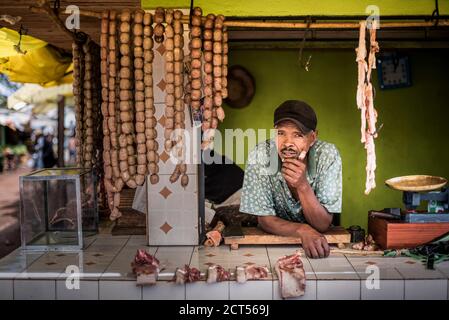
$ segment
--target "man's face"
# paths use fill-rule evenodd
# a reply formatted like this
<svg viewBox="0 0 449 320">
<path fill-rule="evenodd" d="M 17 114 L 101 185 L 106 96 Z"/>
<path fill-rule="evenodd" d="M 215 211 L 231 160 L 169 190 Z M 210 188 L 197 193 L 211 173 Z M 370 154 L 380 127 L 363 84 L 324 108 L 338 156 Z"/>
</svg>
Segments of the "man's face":
<svg viewBox="0 0 449 320">
<path fill-rule="evenodd" d="M 288 158 L 297 158 L 304 151 L 308 152 L 309 148 L 315 143 L 317 135 L 315 131 L 312 131 L 306 134 L 303 133 L 293 122 L 289 121 L 284 121 L 275 126 L 276 132 L 276 144 L 279 156 L 283 159 Z"/>
</svg>

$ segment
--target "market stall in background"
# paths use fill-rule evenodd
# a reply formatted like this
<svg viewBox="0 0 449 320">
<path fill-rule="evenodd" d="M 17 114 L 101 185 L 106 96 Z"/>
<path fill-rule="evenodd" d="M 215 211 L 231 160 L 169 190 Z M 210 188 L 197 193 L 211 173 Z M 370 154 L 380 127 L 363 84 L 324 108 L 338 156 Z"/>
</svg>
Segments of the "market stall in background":
<svg viewBox="0 0 449 320">
<path fill-rule="evenodd" d="M 20 219 L 22 247 L 0 260 L 0 298 L 95 299 L 287 299 L 379 299 L 448 298 L 449 256 L 449 219 L 447 125 L 447 60 L 449 31 L 448 4 L 425 0 L 413 7 L 403 0 L 380 7 L 349 1 L 337 9 L 329 0 L 318 4 L 281 2 L 278 8 L 256 5 L 255 0 L 244 4 L 195 2 L 190 8 L 180 1 L 126 1 L 108 4 L 92 1 L 67 2 L 38 0 L 18 5 L 2 4 L 1 44 L 0 70 L 12 82 L 26 83 L 8 93 L 7 107 L 0 113 L 1 126 L 54 136 L 57 154 L 52 165 L 39 165 L 39 156 L 33 166 L 39 170 L 20 176 Z M 302 238 L 274 235 L 262 230 L 255 216 L 240 212 L 244 171 L 250 149 L 270 137 L 251 135 L 251 130 L 272 130 L 273 110 L 284 100 L 293 98 L 308 101 L 317 112 L 319 137 L 337 145 L 343 164 L 343 211 L 333 216 L 333 224 L 323 235 L 331 247 L 331 255 L 323 260 L 310 259 L 299 246 Z M 63 285 L 68 266 L 75 266 L 82 273 L 82 289 L 75 292 Z M 378 266 L 383 285 L 380 291 L 365 287 L 368 266 Z M 4 144 L 5 129 L 0 132 L 0 146 Z"/>
</svg>

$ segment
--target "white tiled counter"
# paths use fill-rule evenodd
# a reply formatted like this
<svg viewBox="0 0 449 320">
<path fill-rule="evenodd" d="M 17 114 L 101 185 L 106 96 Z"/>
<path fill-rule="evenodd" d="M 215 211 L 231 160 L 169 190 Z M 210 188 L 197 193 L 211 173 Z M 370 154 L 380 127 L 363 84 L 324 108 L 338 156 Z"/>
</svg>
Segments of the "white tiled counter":
<svg viewBox="0 0 449 320">
<path fill-rule="evenodd" d="M 197 246 L 175 246 L 147 247 L 145 236 L 120 236 L 98 235 L 90 239 L 87 249 L 79 253 L 50 252 L 46 253 L 24 253 L 19 249 L 0 260 L 0 299 L 56 299 L 60 300 L 73 299 L 95 300 L 100 299 L 122 300 L 129 299 L 162 300 L 204 299 L 261 300 L 281 299 L 278 280 L 273 267 L 279 257 L 293 253 L 297 246 L 241 246 L 239 250 L 232 250 L 227 246 L 212 248 Z M 448 299 L 449 262 L 437 263 L 435 270 L 428 270 L 419 262 L 409 258 L 369 257 L 358 257 L 332 254 L 327 259 L 310 259 L 302 257 L 307 279 L 305 295 L 297 299 L 305 300 L 344 299 L 392 299 L 396 300 L 409 299 Z M 136 286 L 135 277 L 131 271 L 131 262 L 137 250 L 144 248 L 159 259 L 163 268 L 156 285 L 144 288 Z M 208 284 L 204 281 L 177 286 L 172 280 L 176 267 L 181 267 L 186 264 L 195 267 L 205 274 L 209 265 L 219 264 L 231 272 L 231 280 L 215 284 Z M 269 267 L 270 273 L 266 280 L 249 281 L 242 285 L 235 281 L 235 267 L 253 264 Z M 71 281 L 74 275 L 66 272 L 69 266 L 76 266 L 80 272 L 79 289 L 69 289 L 75 282 Z M 376 282 L 376 274 L 380 280 Z"/>
</svg>

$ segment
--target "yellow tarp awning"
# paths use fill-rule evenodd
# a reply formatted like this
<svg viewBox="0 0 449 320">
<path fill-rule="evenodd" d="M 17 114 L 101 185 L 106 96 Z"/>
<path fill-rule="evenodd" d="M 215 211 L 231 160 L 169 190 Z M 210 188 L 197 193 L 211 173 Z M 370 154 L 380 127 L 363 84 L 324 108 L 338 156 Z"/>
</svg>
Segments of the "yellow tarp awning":
<svg viewBox="0 0 449 320">
<path fill-rule="evenodd" d="M 18 55 L 22 55 L 15 48 L 19 41 L 20 37 L 19 33 L 16 31 L 4 27 L 0 29 L 0 58 L 10 57 Z M 31 51 L 40 48 L 44 47 L 48 44 L 43 41 L 27 35 L 22 35 L 21 43 L 20 48 L 23 52 L 27 51 Z"/>
<path fill-rule="evenodd" d="M 13 48 L 19 43 L 19 35 L 16 31 L 5 28 L 0 28 L 0 72 L 6 74 L 10 81 L 24 83 L 37 83 L 46 86 L 50 86 L 73 82 L 72 73 L 73 67 L 71 57 L 65 55 L 45 42 L 29 36 L 22 36 L 20 48 L 26 54 L 22 54 Z"/>
</svg>

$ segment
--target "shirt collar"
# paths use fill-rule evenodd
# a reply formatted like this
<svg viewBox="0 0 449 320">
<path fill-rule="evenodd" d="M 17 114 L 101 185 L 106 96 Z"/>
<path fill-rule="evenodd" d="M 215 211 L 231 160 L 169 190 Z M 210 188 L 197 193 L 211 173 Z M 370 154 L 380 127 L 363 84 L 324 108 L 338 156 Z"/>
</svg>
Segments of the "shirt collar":
<svg viewBox="0 0 449 320">
<path fill-rule="evenodd" d="M 316 155 L 316 151 L 318 143 L 316 141 L 309 150 L 308 155 L 308 162 L 307 167 L 308 175 L 312 181 L 315 179 L 316 175 L 316 165 L 317 167 L 316 160 L 317 162 Z"/>
</svg>

